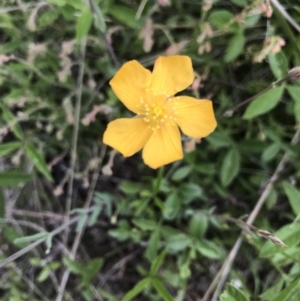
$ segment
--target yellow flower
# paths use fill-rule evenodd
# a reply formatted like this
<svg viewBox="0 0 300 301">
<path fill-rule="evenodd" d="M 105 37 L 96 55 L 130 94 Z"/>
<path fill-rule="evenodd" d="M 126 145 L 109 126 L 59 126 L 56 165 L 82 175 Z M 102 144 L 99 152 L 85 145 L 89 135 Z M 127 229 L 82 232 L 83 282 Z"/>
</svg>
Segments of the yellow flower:
<svg viewBox="0 0 300 301">
<path fill-rule="evenodd" d="M 173 96 L 192 84 L 194 77 L 191 59 L 187 56 L 177 56 L 160 57 L 155 61 L 154 68 L 152 73 L 135 60 L 125 63 L 111 80 L 110 84 L 114 92 L 127 108 L 137 115 L 133 118 L 121 118 L 109 123 L 103 138 L 103 142 L 119 151 L 123 156 L 128 157 L 143 149 L 143 161 L 149 166 L 155 169 L 166 164 L 182 159 L 183 154 L 179 127 L 184 134 L 196 138 L 202 138 L 213 132 L 217 125 L 211 101 L 206 99 L 199 100 L 188 96 Z"/>
</svg>

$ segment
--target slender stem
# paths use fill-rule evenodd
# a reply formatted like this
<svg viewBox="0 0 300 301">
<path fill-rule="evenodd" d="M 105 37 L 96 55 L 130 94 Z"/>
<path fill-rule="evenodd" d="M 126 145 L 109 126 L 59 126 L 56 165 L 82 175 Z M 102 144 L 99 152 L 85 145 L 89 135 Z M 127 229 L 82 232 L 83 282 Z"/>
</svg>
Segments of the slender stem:
<svg viewBox="0 0 300 301">
<path fill-rule="evenodd" d="M 82 91 L 84 71 L 85 50 L 86 48 L 86 38 L 81 39 L 79 55 L 80 57 L 80 66 L 78 78 L 77 82 L 78 84 L 77 97 L 76 101 L 75 114 L 74 128 L 72 141 L 71 158 L 70 170 L 71 170 L 69 181 L 67 196 L 65 211 L 65 221 L 68 221 L 70 217 L 70 213 L 72 204 L 72 197 L 73 191 L 74 177 L 76 165 L 77 147 L 78 139 L 78 135 L 80 119 L 81 104 L 82 96 Z M 64 237 L 64 245 L 66 246 L 68 238 L 68 230 L 67 228 Z"/>
<path fill-rule="evenodd" d="M 0 268 L 2 268 L 11 262 L 22 256 L 28 252 L 32 250 L 40 244 L 44 242 L 47 238 L 42 238 L 30 244 L 29 245 L 10 256 L 0 262 Z M 73 218 L 67 222 L 63 224 L 51 232 L 48 234 L 53 237 L 81 219 L 83 217 L 80 215 Z M 86 211 L 88 212 L 88 213 L 93 211 L 95 207 L 93 207 Z"/>
<path fill-rule="evenodd" d="M 210 295 L 214 290 L 214 294 L 211 301 L 215 301 L 217 300 L 226 280 L 243 240 L 243 236 L 240 235 L 225 261 L 222 267 L 215 277 L 214 279 L 201 301 L 208 301 Z M 287 163 L 290 155 L 287 151 L 283 156 L 278 165 L 272 176 L 265 187 L 256 204 L 249 217 L 246 222 L 248 224 L 252 224 L 259 212 L 266 200 L 274 184 L 277 180 Z M 298 142 L 300 134 L 300 129 L 298 129 L 295 134 L 291 142 L 292 146 Z"/>
</svg>

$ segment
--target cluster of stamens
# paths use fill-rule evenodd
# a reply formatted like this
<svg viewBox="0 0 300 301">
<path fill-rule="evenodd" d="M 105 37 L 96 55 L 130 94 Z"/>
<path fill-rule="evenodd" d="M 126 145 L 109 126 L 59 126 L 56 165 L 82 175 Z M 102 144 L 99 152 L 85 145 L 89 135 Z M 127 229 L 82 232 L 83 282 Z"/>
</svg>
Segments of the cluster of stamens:
<svg viewBox="0 0 300 301">
<path fill-rule="evenodd" d="M 176 125 L 176 115 L 175 117 L 176 109 L 176 102 L 174 98 L 170 98 L 164 93 L 158 93 L 150 89 L 146 89 L 146 93 L 147 101 L 142 97 L 140 97 L 140 103 L 139 107 L 140 111 L 140 116 L 142 116 L 144 121 L 149 124 L 148 127 L 153 131 L 164 126 Z"/>
</svg>

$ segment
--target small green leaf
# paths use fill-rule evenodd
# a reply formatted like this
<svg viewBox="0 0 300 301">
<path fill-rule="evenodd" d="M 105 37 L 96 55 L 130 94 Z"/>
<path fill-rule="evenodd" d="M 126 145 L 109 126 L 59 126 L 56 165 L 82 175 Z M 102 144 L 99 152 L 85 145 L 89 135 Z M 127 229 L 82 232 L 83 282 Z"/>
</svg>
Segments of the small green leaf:
<svg viewBox="0 0 300 301">
<path fill-rule="evenodd" d="M 159 245 L 159 237 L 160 237 L 159 233 L 159 229 L 156 229 L 156 230 L 152 232 L 150 238 L 149 237 L 148 243 L 145 254 L 145 257 L 151 262 L 155 259 Z"/>
<path fill-rule="evenodd" d="M 275 54 L 271 52 L 268 56 L 268 61 L 273 74 L 276 78 L 277 79 L 281 79 L 285 77 L 287 75 L 288 71 L 288 65 L 287 60 L 285 56 L 282 51 L 280 52 Z"/>
<path fill-rule="evenodd" d="M 51 9 L 46 11 L 39 17 L 39 18 L 38 22 L 39 26 L 43 27 L 51 25 L 56 21 L 59 16 L 59 10 L 55 9 Z"/>
<path fill-rule="evenodd" d="M 91 11 L 89 6 L 87 6 L 82 12 L 77 21 L 76 30 L 76 37 L 77 41 L 80 41 L 83 37 L 87 36 L 88 33 L 91 27 L 93 18 L 93 15 Z"/>
<path fill-rule="evenodd" d="M 177 252 L 187 248 L 192 242 L 191 238 L 185 234 L 184 233 L 180 233 L 180 234 L 173 235 L 168 238 L 167 243 L 168 250 L 171 252 Z"/>
<path fill-rule="evenodd" d="M 142 290 L 143 290 L 151 283 L 151 279 L 147 277 L 148 278 L 145 278 L 140 281 L 128 292 L 126 294 L 122 299 L 121 301 L 128 301 L 132 300 L 135 296 L 142 292 Z"/>
<path fill-rule="evenodd" d="M 220 297 L 220 301 L 249 301 L 249 299 L 242 291 L 231 284 L 227 284 L 226 287 L 225 291 Z"/>
<path fill-rule="evenodd" d="M 238 151 L 234 148 L 233 148 L 228 151 L 223 160 L 223 162 L 221 166 L 220 175 L 221 182 L 224 186 L 228 186 L 237 175 L 239 171 L 240 165 L 240 156 Z"/>
<path fill-rule="evenodd" d="M 292 297 L 297 297 L 295 299 L 293 298 L 288 298 L 293 296 L 291 295 L 295 295 L 292 293 L 299 289 L 300 284 L 300 280 L 298 279 L 297 279 L 285 287 L 285 289 L 280 292 L 272 301 L 285 301 L 294 300 L 298 300 L 299 296 L 299 292 L 298 291 L 298 296 L 294 296 Z"/>
<path fill-rule="evenodd" d="M 21 237 L 17 238 L 14 240 L 14 244 L 21 244 L 34 241 L 38 240 L 42 238 L 46 238 L 48 236 L 48 232 L 42 232 L 29 236 Z"/>
<path fill-rule="evenodd" d="M 202 239 L 201 241 L 197 241 L 195 245 L 198 252 L 205 257 L 213 259 L 219 259 L 222 257 L 222 253 L 219 246 L 214 243 L 214 242 Z"/>
<path fill-rule="evenodd" d="M 102 33 L 105 33 L 106 29 L 106 24 L 105 20 L 104 15 L 101 9 L 94 1 L 90 1 L 91 6 L 93 11 L 95 15 L 95 24 Z"/>
<path fill-rule="evenodd" d="M 158 278 L 153 278 L 152 281 L 152 283 L 157 292 L 163 299 L 163 300 L 168 301 L 174 301 L 173 297 L 170 294 L 164 287 Z"/>
<path fill-rule="evenodd" d="M 171 193 L 167 198 L 164 204 L 163 213 L 164 218 L 168 220 L 171 220 L 175 218 L 180 209 L 181 205 L 180 199 L 176 193 Z"/>
<path fill-rule="evenodd" d="M 232 3 L 238 6 L 243 7 L 247 6 L 248 2 L 247 4 L 247 0 L 231 0 Z"/>
<path fill-rule="evenodd" d="M 166 249 L 165 249 L 163 250 L 162 250 L 160 254 L 154 259 L 152 265 L 151 264 L 150 274 L 153 276 L 157 274 L 158 270 L 162 264 L 166 255 Z"/>
<path fill-rule="evenodd" d="M 186 167 L 182 167 L 176 170 L 172 176 L 172 180 L 175 181 L 180 181 L 187 177 L 191 172 L 192 169 L 191 166 L 184 166 Z"/>
<path fill-rule="evenodd" d="M 132 9 L 127 6 L 121 5 L 109 5 L 107 13 L 109 14 L 115 19 L 121 23 L 129 27 L 134 29 L 138 29 L 142 27 L 143 26 L 143 22 L 140 18 L 138 21 L 135 17 L 136 13 L 136 11 Z"/>
<path fill-rule="evenodd" d="M 66 266 L 68 270 L 74 274 L 80 275 L 84 275 L 84 272 L 83 265 L 74 260 L 72 260 L 68 258 L 64 257 L 63 260 L 64 265 Z"/>
<path fill-rule="evenodd" d="M 189 228 L 189 234 L 193 237 L 197 238 L 201 238 L 204 234 L 207 228 L 208 224 L 208 220 L 207 215 L 204 214 L 200 212 L 196 212 L 192 217 L 190 221 Z"/>
<path fill-rule="evenodd" d="M 65 0 L 48 0 L 48 2 L 55 4 L 59 6 L 63 6 L 67 3 L 66 2 Z"/>
<path fill-rule="evenodd" d="M 46 280 L 51 273 L 52 272 L 52 268 L 51 270 L 48 266 L 45 266 L 38 275 L 37 278 L 37 282 L 41 283 L 42 282 Z"/>
<path fill-rule="evenodd" d="M 4 105 L 0 105 L 1 110 L 2 108 L 3 116 L 4 120 L 9 124 L 14 134 L 18 139 L 22 140 L 24 139 L 24 135 L 20 126 L 19 125 L 18 121 L 17 123 L 17 118 L 12 114 L 10 110 L 5 107 Z"/>
<path fill-rule="evenodd" d="M 16 171 L 10 171 L 6 172 L 1 172 L 0 175 L 0 187 L 15 187 L 19 185 L 19 184 L 23 184 L 28 181 L 32 179 L 32 175 Z"/>
<path fill-rule="evenodd" d="M 224 133 L 221 132 L 217 130 L 216 131 L 212 133 L 212 134 L 205 138 L 214 148 L 218 149 L 224 147 L 230 146 L 231 145 L 231 141 L 229 137 Z"/>
<path fill-rule="evenodd" d="M 27 155 L 39 172 L 40 171 L 45 177 L 45 178 L 53 182 L 52 177 L 49 171 L 46 163 L 43 157 L 42 156 L 36 149 L 32 144 L 27 143 L 25 147 L 25 151 Z"/>
<path fill-rule="evenodd" d="M 280 145 L 278 143 L 274 143 L 270 145 L 263 151 L 262 156 L 262 160 L 266 162 L 270 161 L 275 158 L 278 153 L 280 150 Z"/>
<path fill-rule="evenodd" d="M 179 191 L 181 199 L 184 204 L 187 204 L 193 200 L 200 197 L 203 197 L 203 189 L 198 185 L 200 184 L 192 183 L 182 183 L 179 187 L 178 191 Z"/>
<path fill-rule="evenodd" d="M 281 99 L 284 89 L 283 85 L 282 87 L 278 87 L 274 88 L 263 94 L 251 102 L 248 106 L 242 118 L 247 120 L 252 119 L 257 116 L 264 114 L 270 111 L 278 104 Z"/>
<path fill-rule="evenodd" d="M 291 85 L 287 86 L 287 90 L 289 94 L 294 101 L 294 114 L 297 122 L 299 123 L 300 121 L 300 87 L 298 86 L 289 86 Z"/>
<path fill-rule="evenodd" d="M 214 25 L 219 29 L 221 29 L 231 21 L 234 17 L 234 15 L 230 12 L 226 10 L 216 10 L 212 12 L 209 17 L 210 22 Z"/>
<path fill-rule="evenodd" d="M 231 62 L 235 60 L 239 55 L 243 53 L 244 48 L 245 44 L 245 37 L 243 33 L 244 32 L 239 32 L 231 38 L 228 45 L 224 59 L 225 62 Z"/>
<path fill-rule="evenodd" d="M 132 221 L 135 225 L 141 229 L 146 231 L 149 230 L 153 230 L 157 227 L 157 223 L 153 220 L 141 219 L 133 219 Z"/>
<path fill-rule="evenodd" d="M 263 293 L 260 295 L 258 296 L 260 297 L 264 300 L 269 301 L 273 300 L 278 294 L 281 290 L 283 286 L 284 282 L 284 279 L 280 279 L 276 284 L 269 288 Z"/>
<path fill-rule="evenodd" d="M 141 188 L 139 184 L 134 183 L 126 181 L 123 181 L 119 187 L 123 193 L 124 192 L 126 194 L 138 194 L 136 193 L 140 192 Z"/>
<path fill-rule="evenodd" d="M 300 213 L 300 192 L 297 188 L 286 181 L 285 180 L 282 184 L 285 192 L 288 198 L 290 204 L 295 215 L 298 216 Z"/>
<path fill-rule="evenodd" d="M 91 278 L 96 276 L 99 272 L 102 267 L 104 262 L 103 258 L 95 258 L 90 260 L 83 266 L 85 267 L 84 270 L 87 275 Z"/>
<path fill-rule="evenodd" d="M 21 148 L 22 147 L 22 143 L 20 142 L 11 142 L 7 143 L 2 143 L 0 146 L 0 157 L 5 156 L 16 150 Z"/>
</svg>

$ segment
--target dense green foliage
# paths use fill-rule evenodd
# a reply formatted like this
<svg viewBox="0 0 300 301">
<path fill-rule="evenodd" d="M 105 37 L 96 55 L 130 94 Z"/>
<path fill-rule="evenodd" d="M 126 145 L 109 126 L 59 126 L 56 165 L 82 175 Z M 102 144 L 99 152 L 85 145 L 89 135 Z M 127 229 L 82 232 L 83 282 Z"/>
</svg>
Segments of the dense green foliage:
<svg viewBox="0 0 300 301">
<path fill-rule="evenodd" d="M 281 83 L 275 82 L 286 77 L 290 69 L 300 65 L 299 2 L 290 0 L 271 1 L 257 0 L 102 0 L 61 0 L 33 1 L 5 0 L 0 9 L 0 169 L 0 240 L 0 296 L 3 301 L 36 300 L 153 300 L 288 301 L 299 300 L 300 288 L 300 190 L 299 131 L 300 113 L 300 81 L 287 79 Z M 195 97 L 212 99 L 218 121 L 218 129 L 200 142 L 183 137 L 185 156 L 183 160 L 153 171 L 143 164 L 140 153 L 126 159 L 102 144 L 102 136 L 108 122 L 120 116 L 131 116 L 111 90 L 108 82 L 125 61 L 136 59 L 150 70 L 157 56 L 181 53 L 192 58 L 196 81 L 185 93 Z M 237 105 L 270 87 L 267 91 L 236 109 Z M 229 257 L 233 260 L 227 271 L 221 268 Z M 256 227 L 247 226 L 246 221 L 250 214 L 250 222 Z M 286 248 L 280 246 L 282 240 Z"/>
</svg>

